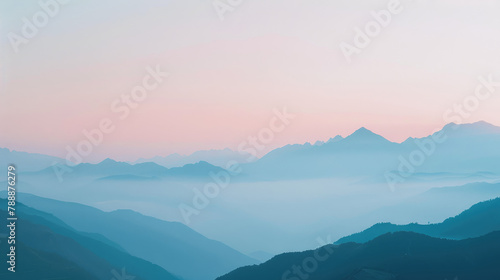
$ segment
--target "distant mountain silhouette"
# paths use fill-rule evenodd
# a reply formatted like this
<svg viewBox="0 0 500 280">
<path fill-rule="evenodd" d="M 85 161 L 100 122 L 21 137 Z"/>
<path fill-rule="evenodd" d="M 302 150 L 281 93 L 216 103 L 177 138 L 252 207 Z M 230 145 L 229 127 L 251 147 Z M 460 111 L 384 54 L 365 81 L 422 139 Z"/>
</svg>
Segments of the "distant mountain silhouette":
<svg viewBox="0 0 500 280">
<path fill-rule="evenodd" d="M 344 139 L 346 142 L 371 145 L 378 142 L 379 143 L 390 143 L 390 141 L 379 135 L 374 133 L 366 128 L 362 127 Z"/>
<path fill-rule="evenodd" d="M 241 266 L 259 262 L 235 250 L 220 242 L 208 239 L 183 224 L 176 222 L 169 222 L 142 215 L 130 210 L 121 210 L 106 212 L 84 205 L 43 198 L 24 193 L 18 193 L 18 200 L 31 207 L 51 214 L 78 231 L 99 234 L 119 245 L 130 254 L 159 265 L 168 271 L 185 279 L 192 280 L 210 280 Z M 6 196 L 4 191 L 1 195 Z"/>
<path fill-rule="evenodd" d="M 51 166 L 55 163 L 63 163 L 66 161 L 60 158 L 41 154 L 33 153 L 21 152 L 4 148 L 0 148 L 0 166 L 7 166 L 10 164 L 14 164 L 20 168 L 24 172 L 33 172 L 42 170 Z"/>
<path fill-rule="evenodd" d="M 122 249 L 103 237 L 98 235 L 78 232 L 61 221 L 51 215 L 25 206 L 17 202 L 16 207 L 17 215 L 21 218 L 16 221 L 17 272 L 14 274 L 5 270 L 0 273 L 1 279 L 103 279 L 113 279 L 113 270 L 120 273 L 124 267 L 130 276 L 134 276 L 138 279 L 157 279 L 176 280 L 177 278 L 160 267 L 151 263 L 130 255 Z M 0 217 L 5 221 L 7 217 L 7 211 L 2 209 L 0 213 Z M 1 205 L 7 205 L 7 200 L 0 198 Z M 3 253 L 1 259 L 5 262 L 6 257 Z M 13 274 L 17 277 L 12 278 Z"/>
<path fill-rule="evenodd" d="M 137 181 L 148 181 L 155 180 L 153 181 L 160 180 L 160 178 L 156 176 L 154 176 L 150 177 L 133 175 L 132 175 L 111 175 L 113 176 L 108 176 L 99 178 L 98 180 L 101 181 L 126 181 L 130 182 Z"/>
<path fill-rule="evenodd" d="M 111 159 L 106 159 L 97 164 L 87 163 L 82 163 L 75 166 L 70 166 L 64 165 L 71 171 L 64 174 L 64 179 L 71 178 L 77 179 L 81 177 L 90 178 L 102 178 L 106 180 L 122 180 L 126 179 L 137 180 L 143 180 L 156 179 L 164 177 L 197 178 L 204 177 L 208 177 L 210 171 L 215 173 L 225 170 L 221 168 L 202 161 L 192 164 L 188 164 L 182 167 L 170 168 L 166 168 L 155 163 L 147 162 L 133 165 L 125 162 L 118 162 Z M 53 166 L 45 169 L 37 172 L 26 173 L 29 176 L 40 176 L 49 175 L 55 177 Z"/>
<path fill-rule="evenodd" d="M 455 217 L 447 219 L 443 223 L 423 225 L 419 224 L 397 225 L 389 223 L 380 223 L 375 225 L 364 231 L 339 239 L 336 244 L 348 243 L 349 242 L 364 243 L 384 234 L 393 232 L 404 231 L 409 231 L 424 234 L 433 237 L 455 239 L 462 239 L 482 236 L 493 231 L 500 231 L 500 197 L 492 200 L 479 203 L 473 206 Z"/>
<path fill-rule="evenodd" d="M 188 177 L 186 178 L 192 177 L 207 176 L 211 172 L 215 173 L 226 170 L 220 167 L 215 166 L 205 161 L 201 161 L 193 164 L 187 164 L 181 167 L 176 167 L 168 169 L 168 175 L 176 177 Z"/>
<path fill-rule="evenodd" d="M 315 146 L 319 146 L 324 144 L 327 143 L 332 143 L 340 141 L 345 138 L 341 137 L 343 136 L 337 135 L 335 137 L 331 138 L 325 142 L 326 141 L 321 141 L 319 140 L 314 143 Z"/>
<path fill-rule="evenodd" d="M 489 172 L 500 175 L 500 150 L 497 145 L 500 141 L 500 128 L 484 122 L 478 122 L 470 124 L 448 124 L 440 131 L 435 133 L 445 140 L 439 143 L 431 136 L 420 138 L 409 138 L 402 143 L 391 142 L 365 128 L 361 128 L 345 138 L 325 143 L 288 145 L 271 151 L 256 162 L 245 164 L 244 169 L 250 180 L 270 180 L 360 176 L 385 179 L 384 174 L 390 171 L 397 171 L 401 163 L 400 156 L 407 159 L 412 152 L 419 151 L 432 160 L 428 160 L 415 171 L 422 173 L 438 173 L 443 172 L 464 173 Z M 421 151 L 424 144 L 426 151 Z"/>
<path fill-rule="evenodd" d="M 153 162 L 157 164 L 168 168 L 177 167 L 181 167 L 187 164 L 191 164 L 203 161 L 207 162 L 213 165 L 225 168 L 229 161 L 236 161 L 240 163 L 246 162 L 249 157 L 249 154 L 237 152 L 228 148 L 220 150 L 205 150 L 197 151 L 189 155 L 172 154 L 164 157 L 158 156 L 151 158 L 146 159 L 142 158 L 130 163 L 137 164 L 147 162 Z"/>
<path fill-rule="evenodd" d="M 338 280 L 354 279 L 359 280 L 388 280 L 393 279 L 416 280 L 433 280 L 456 279 L 465 280 L 488 279 L 500 279 L 500 272 L 498 265 L 500 258 L 500 232 L 495 232 L 476 238 L 457 241 L 453 240 L 438 239 L 411 232 L 398 232 L 385 234 L 365 244 L 349 243 L 338 245 L 327 245 L 315 251 L 308 251 L 297 253 L 287 253 L 279 255 L 260 265 L 242 267 L 216 279 L 219 280 L 252 280 L 256 279 L 267 280 L 279 279 Z"/>
<path fill-rule="evenodd" d="M 398 203 L 380 208 L 369 212 L 357 218 L 366 221 L 364 228 L 379 222 L 391 222 L 397 224 L 422 223 L 420 224 L 435 223 L 439 223 L 466 210 L 476 204 L 494 198 L 500 197 L 500 183 L 495 183 L 477 182 L 456 186 L 440 187 L 432 188 L 422 193 L 400 201 Z"/>
<path fill-rule="evenodd" d="M 250 180 L 270 180 L 316 178 L 355 176 L 366 176 L 383 174 L 389 168 L 397 167 L 397 155 L 400 153 L 399 144 L 391 142 L 365 128 L 361 128 L 346 138 L 339 138 L 335 141 L 330 141 L 320 145 L 302 144 L 288 145 L 271 151 L 256 162 L 246 164 L 242 167 Z M 386 169 L 382 168 L 380 163 L 386 163 Z M 394 164 L 387 164 L 389 162 Z"/>
<path fill-rule="evenodd" d="M 219 150 L 199 151 L 187 156 L 173 155 L 148 159 L 141 159 L 131 164 L 108 159 L 96 164 L 83 163 L 71 168 L 74 172 L 64 175 L 70 177 L 80 175 L 99 174 L 103 177 L 118 175 L 131 175 L 148 177 L 175 176 L 181 174 L 193 177 L 204 175 L 170 170 L 165 167 L 181 168 L 191 164 L 207 162 L 216 170 L 221 167 L 225 168 L 230 159 L 242 163 L 246 180 L 271 180 L 346 177 L 357 176 L 385 180 L 384 174 L 390 171 L 396 172 L 401 164 L 400 157 L 407 158 L 413 151 L 421 151 L 423 145 L 427 145 L 428 160 L 415 171 L 421 174 L 450 173 L 470 173 L 486 172 L 500 175 L 500 150 L 498 146 L 500 139 L 500 128 L 482 121 L 469 124 L 449 124 L 433 135 L 441 135 L 444 143 L 436 143 L 432 135 L 421 138 L 409 138 L 401 143 L 394 143 L 363 127 L 346 137 L 337 136 L 325 142 L 319 141 L 313 145 L 309 143 L 288 145 L 273 150 L 255 162 L 247 162 L 249 156 L 229 149 Z M 61 159 L 42 155 L 14 152 L 0 148 L 0 155 L 23 166 L 22 171 L 35 171 L 46 168 L 37 175 L 53 173 L 52 163 Z"/>
<path fill-rule="evenodd" d="M 495 126 L 483 121 L 465 124 L 457 124 L 451 123 L 445 126 L 439 133 L 446 136 L 445 142 L 437 145 L 435 152 L 431 154 L 432 160 L 426 161 L 425 166 L 419 167 L 420 172 L 447 172 L 460 173 L 487 172 L 500 173 L 500 149 L 497 147 L 500 142 L 500 127 Z M 414 139 L 408 139 L 400 145 L 406 150 L 414 150 L 418 148 Z M 416 139 L 421 142 L 432 139 L 432 136 Z"/>
</svg>

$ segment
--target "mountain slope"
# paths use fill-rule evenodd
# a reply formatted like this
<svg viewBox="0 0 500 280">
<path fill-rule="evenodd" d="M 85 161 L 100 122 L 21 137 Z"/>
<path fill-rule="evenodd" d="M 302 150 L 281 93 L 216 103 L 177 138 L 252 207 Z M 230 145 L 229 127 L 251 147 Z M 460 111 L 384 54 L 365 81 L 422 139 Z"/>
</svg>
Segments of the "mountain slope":
<svg viewBox="0 0 500 280">
<path fill-rule="evenodd" d="M 493 231 L 500 230 L 500 197 L 492 200 L 479 203 L 473 206 L 467 210 L 456 216 L 448 219 L 438 224 L 421 225 L 419 224 L 397 225 L 389 223 L 379 223 L 361 232 L 339 239 L 336 244 L 348 243 L 349 242 L 364 243 L 386 233 L 401 231 L 409 231 L 428 235 L 433 237 L 455 239 L 461 239 L 481 236 Z"/>
<path fill-rule="evenodd" d="M 109 279 L 113 276 L 112 271 L 121 271 L 121 267 L 126 267 L 127 271 L 139 279 L 165 279 L 176 280 L 177 278 L 160 267 L 133 256 L 120 249 L 99 240 L 89 237 L 90 235 L 77 232 L 56 218 L 46 213 L 27 207 L 22 204 L 16 203 L 16 212 L 19 218 L 16 222 L 16 241 L 22 245 L 21 250 L 27 252 L 27 256 L 17 253 L 20 258 L 17 262 L 19 275 L 24 275 L 25 279 L 52 279 L 49 277 L 63 277 L 69 273 L 73 276 L 69 279 Z M 41 264 L 60 267 L 70 271 L 62 271 L 56 268 L 54 272 L 46 271 Z M 55 258 L 48 260 L 37 258 L 37 254 L 48 255 L 54 255 Z M 4 210 L 0 210 L 0 217 L 6 219 L 8 213 Z M 37 278 L 27 278 L 33 271 L 37 270 Z M 28 263 L 23 263 L 24 256 L 32 260 Z M 0 199 L 4 206 L 8 204 L 6 200 Z"/>
<path fill-rule="evenodd" d="M 383 235 L 365 244 L 350 243 L 339 245 L 327 245 L 316 250 L 278 255 L 264 264 L 244 267 L 238 269 L 216 280 L 247 280 L 260 279 L 264 280 L 281 279 L 295 280 L 300 279 L 317 280 L 376 279 L 428 280 L 459 279 L 463 280 L 488 279 L 498 279 L 500 275 L 497 264 L 500 260 L 500 232 L 494 232 L 478 238 L 456 241 L 432 238 L 427 236 L 409 232 L 399 232 Z"/>
<path fill-rule="evenodd" d="M 432 188 L 422 193 L 397 202 L 394 204 L 385 206 L 355 218 L 358 221 L 362 221 L 363 226 L 358 228 L 357 231 L 363 230 L 374 224 L 381 222 L 389 222 L 401 225 L 413 223 L 427 224 L 430 223 L 440 223 L 449 218 L 455 216 L 476 204 L 482 202 L 495 198 L 500 197 L 500 183 L 493 183 L 480 182 L 461 185 L 453 185 L 446 187 L 438 187 Z"/>
<path fill-rule="evenodd" d="M 0 272 L 0 279 L 7 280 L 21 280 L 44 279 L 61 279 L 84 280 L 93 280 L 97 278 L 74 263 L 56 254 L 37 250 L 27 246 L 19 241 L 16 247 L 18 265 L 17 265 L 15 274 L 3 268 Z M 0 260 L 4 263 L 7 261 L 3 254 Z"/>
<path fill-rule="evenodd" d="M 240 266 L 258 262 L 219 242 L 204 237 L 181 223 L 164 221 L 142 215 L 130 210 L 121 210 L 110 212 L 104 212 L 88 206 L 43 198 L 23 193 L 18 193 L 18 200 L 23 203 L 38 210 L 50 213 L 77 230 L 84 232 L 97 233 L 114 242 L 133 255 L 159 265 L 168 271 L 187 279 L 212 279 Z"/>
</svg>

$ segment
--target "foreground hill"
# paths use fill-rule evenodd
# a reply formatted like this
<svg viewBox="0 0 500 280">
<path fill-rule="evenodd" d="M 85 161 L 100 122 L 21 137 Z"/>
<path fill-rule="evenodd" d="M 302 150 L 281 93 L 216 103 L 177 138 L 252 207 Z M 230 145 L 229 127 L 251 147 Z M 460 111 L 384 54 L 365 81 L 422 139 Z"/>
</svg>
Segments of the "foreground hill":
<svg viewBox="0 0 500 280">
<path fill-rule="evenodd" d="M 45 279 L 112 279 L 115 272 L 122 275 L 122 268 L 126 269 L 127 275 L 134 276 L 138 280 L 154 279 L 177 280 L 178 278 L 169 273 L 159 266 L 130 255 L 114 243 L 99 235 L 78 232 L 63 222 L 49 214 L 33 209 L 17 203 L 16 212 L 19 218 L 16 222 L 16 272 L 14 273 L 4 270 L 0 273 L 0 279 L 18 279 L 22 280 Z M 0 213 L 0 219 L 7 220 L 7 211 L 2 209 Z M 0 199 L 1 205 L 7 205 L 6 199 Z M 6 255 L 2 254 L 1 261 L 6 262 Z"/>
<path fill-rule="evenodd" d="M 377 224 L 361 232 L 340 239 L 335 243 L 339 244 L 351 242 L 363 243 L 373 239 L 383 234 L 400 231 L 408 231 L 425 234 L 434 237 L 453 239 L 462 239 L 481 236 L 494 231 L 500 230 L 500 197 L 489 201 L 478 203 L 455 217 L 447 219 L 443 223 L 424 225 L 418 224 L 398 225 L 387 223 L 383 223 Z"/>
<path fill-rule="evenodd" d="M 130 210 L 121 210 L 110 212 L 104 212 L 94 208 L 80 204 L 47 199 L 24 193 L 18 193 L 18 200 L 31 207 L 51 214 L 78 231 L 99 234 L 112 241 L 133 255 L 159 265 L 168 271 L 185 279 L 201 280 L 214 278 L 242 266 L 257 263 L 257 261 L 235 250 L 220 242 L 209 239 L 191 229 L 183 224 L 176 222 L 169 222 L 142 215 Z"/>
<path fill-rule="evenodd" d="M 500 261 L 500 232 L 494 232 L 478 238 L 457 241 L 434 238 L 412 232 L 399 232 L 386 234 L 364 244 L 350 243 L 338 245 L 327 245 L 316 250 L 297 253 L 287 253 L 279 255 L 260 265 L 242 267 L 216 280 L 252 280 L 256 279 L 265 280 L 283 279 L 294 280 L 300 279 L 317 280 L 383 280 L 387 279 L 416 280 L 434 280 L 453 279 L 457 278 L 461 280 L 500 279 L 500 271 L 497 266 Z"/>
</svg>

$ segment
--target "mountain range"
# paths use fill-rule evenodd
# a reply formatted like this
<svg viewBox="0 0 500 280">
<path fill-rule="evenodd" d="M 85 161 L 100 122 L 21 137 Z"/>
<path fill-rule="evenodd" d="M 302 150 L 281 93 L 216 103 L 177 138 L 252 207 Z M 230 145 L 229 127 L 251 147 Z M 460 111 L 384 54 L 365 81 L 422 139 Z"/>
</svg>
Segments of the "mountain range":
<svg viewBox="0 0 500 280">
<path fill-rule="evenodd" d="M 490 172 L 496 174 L 500 174 L 500 150 L 497 145 L 500 141 L 500 128 L 485 122 L 478 122 L 470 124 L 448 124 L 441 130 L 424 138 L 409 138 L 401 143 L 392 142 L 377 134 L 365 128 L 360 128 L 349 136 L 325 143 L 316 145 L 308 143 L 301 145 L 289 145 L 273 150 L 255 162 L 244 164 L 243 169 L 249 179 L 255 180 L 301 179 L 314 178 L 343 177 L 359 176 L 384 179 L 385 175 L 390 172 L 402 177 L 408 173 L 439 173 L 443 172 L 460 173 Z M 419 164 L 410 164 L 415 161 Z"/>
<path fill-rule="evenodd" d="M 222 244 L 205 238 L 179 223 L 164 222 L 127 210 L 104 212 L 91 207 L 73 203 L 58 201 L 21 193 L 16 208 L 18 217 L 17 250 L 20 273 L 15 278 L 3 271 L 2 279 L 25 279 L 57 277 L 66 277 L 72 279 L 113 279 L 114 275 L 126 274 L 137 279 L 213 279 L 218 276 L 217 280 L 274 279 L 347 280 L 432 279 L 497 279 L 500 275 L 495 260 L 500 260 L 500 197 L 479 203 L 458 215 L 438 224 L 397 226 L 392 224 L 378 224 L 360 233 L 345 237 L 336 242 L 309 251 L 280 254 L 261 264 L 242 255 Z M 1 209 L 0 218 L 7 219 L 7 212 Z M 1 205 L 7 205 L 6 199 L 0 199 Z M 3 198 L 7 192 L 1 192 Z"/>
<path fill-rule="evenodd" d="M 71 166 L 64 164 L 57 166 L 64 179 L 95 178 L 93 179 L 138 180 L 150 180 L 162 178 L 200 179 L 199 178 L 209 177 L 210 172 L 217 173 L 225 169 L 215 166 L 203 161 L 191 164 L 187 164 L 181 167 L 167 168 L 152 162 L 148 162 L 137 164 L 131 164 L 124 162 L 118 162 L 111 159 L 106 159 L 96 164 L 86 163 L 82 163 L 75 166 Z M 29 172 L 25 175 L 34 176 L 51 176 L 55 177 L 56 173 L 53 167 L 48 167 L 42 170 L 34 172 Z"/>
<path fill-rule="evenodd" d="M 16 246 L 16 273 L 4 270 L 0 274 L 1 279 L 31 280 L 32 279 L 113 279 L 114 272 L 122 275 L 122 269 L 126 269 L 129 274 L 137 279 L 155 279 L 176 280 L 180 279 L 157 265 L 131 255 L 118 245 L 98 234 L 91 234 L 77 231 L 52 215 L 26 206 L 20 203 L 16 203 L 16 214 L 19 218 L 16 222 L 16 243 L 10 244 Z M 0 209 L 0 218 L 7 220 L 8 214 L 6 210 Z M 1 259 L 3 263 L 7 262 L 7 255 L 3 253 Z M 0 245 L 7 252 L 8 246 L 6 242 Z M 1 205 L 7 205 L 7 199 L 0 199 Z"/>
<path fill-rule="evenodd" d="M 7 166 L 12 163 L 22 166 L 24 172 L 32 172 L 39 171 L 46 168 L 58 163 L 60 164 L 64 163 L 64 160 L 60 158 L 46 155 L 42 154 L 22 152 L 8 149 L 6 148 L 0 148 L 0 162 L 1 166 Z"/>
<path fill-rule="evenodd" d="M 331 233 L 337 239 L 375 224 L 372 228 L 337 241 L 342 246 L 354 241 L 360 244 L 372 242 L 385 233 L 411 231 L 435 238 L 461 239 L 466 237 L 477 238 L 498 228 L 487 219 L 468 220 L 460 216 L 453 220 L 437 224 L 476 203 L 500 196 L 500 128 L 483 122 L 459 125 L 449 124 L 431 136 L 394 143 L 363 127 L 347 137 L 338 136 L 324 142 L 289 145 L 274 150 L 254 162 L 240 164 L 243 173 L 230 179 L 230 187 L 211 198 L 201 214 L 192 217 L 191 228 L 179 223 L 165 221 L 183 221 L 177 207 L 182 203 L 191 205 L 208 184 L 214 182 L 210 175 L 228 171 L 206 161 L 184 164 L 180 167 L 165 167 L 154 162 L 130 163 L 107 159 L 97 164 L 85 163 L 74 166 L 59 165 L 68 170 L 62 181 L 58 181 L 52 163 L 57 159 L 37 154 L 20 153 L 4 149 L 0 152 L 8 156 L 1 159 L 4 163 L 15 163 L 19 172 L 19 189 L 40 196 L 58 199 L 52 200 L 23 193 L 19 194 L 19 201 L 37 210 L 54 216 L 80 236 L 92 238 L 140 260 L 156 265 L 170 275 L 188 280 L 201 279 L 212 279 L 239 267 L 258 263 L 277 253 L 310 248 L 318 234 Z M 425 159 L 406 180 L 408 184 L 398 192 L 391 193 L 383 176 L 389 172 L 400 173 L 401 158 L 408 160 L 416 150 L 425 155 Z M 359 266 L 346 277 L 363 277 L 370 274 L 379 277 L 392 277 L 396 272 Z M 61 252 L 54 252 L 70 262 L 63 264 L 90 275 L 97 272 L 75 265 L 76 261 Z M 45 247 L 34 244 L 23 244 L 33 255 L 49 253 Z M 105 258 L 99 273 L 109 269 L 122 269 L 118 265 Z M 68 236 L 50 224 L 52 235 Z M 41 230 L 33 219 L 26 227 Z M 83 204 L 116 211 L 105 212 Z M 458 233 L 451 230 L 463 223 Z M 445 140 L 435 143 L 436 135 Z M 144 230 L 148 232 L 148 238 L 143 238 Z M 77 201 L 81 204 L 61 201 Z M 471 228 L 476 223 L 481 227 Z M 76 242 L 81 239 L 70 237 Z"/>
<path fill-rule="evenodd" d="M 203 161 L 207 162 L 213 165 L 225 168 L 228 162 L 233 161 L 240 163 L 247 162 L 250 155 L 244 152 L 242 153 L 226 148 L 219 150 L 205 150 L 197 151 L 189 155 L 181 155 L 177 153 L 165 156 L 158 156 L 151 158 L 141 158 L 135 161 L 129 163 L 133 164 L 138 164 L 148 162 L 153 162 L 157 164 L 168 168 L 177 167 L 181 167 L 187 164 L 191 164 Z"/>
<path fill-rule="evenodd" d="M 400 175 L 402 168 L 405 172 L 434 174 L 439 173 L 471 174 L 482 172 L 500 175 L 500 151 L 497 146 L 500 141 L 500 128 L 483 121 L 469 124 L 449 124 L 434 134 L 421 138 L 409 138 L 401 143 L 392 142 L 365 128 L 361 128 L 345 138 L 337 136 L 325 142 L 317 141 L 314 145 L 309 143 L 288 145 L 273 150 L 254 162 L 246 162 L 247 155 L 227 149 L 221 150 L 199 151 L 189 156 L 171 155 L 171 156 L 137 160 L 132 164 L 108 159 L 96 164 L 83 163 L 69 168 L 83 175 L 133 175 L 143 179 L 159 176 L 174 176 L 197 177 L 209 170 L 219 171 L 230 160 L 242 161 L 243 175 L 238 177 L 248 180 L 272 180 L 322 178 L 360 176 L 366 178 L 377 178 L 381 181 L 385 181 L 385 176 L 389 171 Z M 61 163 L 62 159 L 36 154 L 31 154 L 1 149 L 2 161 L 7 164 L 12 162 L 22 166 L 22 172 L 37 171 L 44 173 L 55 172 L 51 166 L 55 162 Z M 423 156 L 423 163 L 415 166 L 408 166 L 411 161 L 410 156 L 416 153 Z M 170 167 L 185 168 L 187 169 L 178 169 Z M 74 176 L 71 172 L 67 176 Z M 441 139 L 437 143 L 435 139 Z"/>
<path fill-rule="evenodd" d="M 100 236 L 107 240 L 111 240 L 120 248 L 132 255 L 150 262 L 159 266 L 175 275 L 188 280 L 210 280 L 240 266 L 259 262 L 231 248 L 220 242 L 209 239 L 180 223 L 164 221 L 149 217 L 130 210 L 118 210 L 110 212 L 104 212 L 94 208 L 76 203 L 66 202 L 43 198 L 24 193 L 18 193 L 18 199 L 21 203 L 55 217 L 75 230 Z M 161 279 L 152 277 L 148 279 Z M 3 191 L 2 196 L 7 195 Z"/>
<path fill-rule="evenodd" d="M 379 223 L 361 232 L 339 239 L 335 244 L 340 244 L 352 242 L 361 243 L 367 242 L 383 234 L 401 231 L 409 231 L 419 233 L 438 238 L 455 239 L 463 239 L 477 237 L 487 234 L 493 231 L 500 231 L 500 197 L 492 200 L 487 201 L 476 204 L 467 210 L 456 216 L 445 220 L 441 223 L 433 224 L 417 224 L 397 225 L 390 223 Z"/>
<path fill-rule="evenodd" d="M 498 259 L 500 261 L 500 232 L 496 231 L 477 238 L 462 240 L 453 240 L 439 239 L 412 232 L 400 232 L 384 234 L 366 243 L 349 243 L 338 245 L 327 245 L 314 250 L 296 253 L 286 253 L 276 256 L 263 264 L 243 267 L 218 278 L 216 280 L 251 280 L 255 279 L 270 280 L 274 279 L 295 280 L 299 279 L 318 280 L 429 280 L 458 279 L 470 280 L 481 279 L 499 279 Z"/>
<path fill-rule="evenodd" d="M 279 254 L 263 264 L 242 267 L 216 279 L 219 280 L 274 279 L 346 280 L 437 279 L 498 279 L 500 272 L 496 267 L 500 256 L 500 198 L 494 199 L 478 203 L 460 214 L 441 223 L 425 225 L 413 224 L 401 226 L 385 223 L 378 224 L 362 232 L 344 237 L 334 243 L 309 251 Z"/>
</svg>

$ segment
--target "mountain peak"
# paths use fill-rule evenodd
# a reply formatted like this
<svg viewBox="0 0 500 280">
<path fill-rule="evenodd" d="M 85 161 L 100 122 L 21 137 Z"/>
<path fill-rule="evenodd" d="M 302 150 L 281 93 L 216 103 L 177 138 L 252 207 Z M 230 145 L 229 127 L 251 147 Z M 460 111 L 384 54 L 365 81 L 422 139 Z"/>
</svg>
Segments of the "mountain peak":
<svg viewBox="0 0 500 280">
<path fill-rule="evenodd" d="M 364 127 L 361 127 L 352 134 L 351 135 L 351 136 L 355 135 L 360 136 L 367 136 L 376 135 L 376 134 Z"/>
<path fill-rule="evenodd" d="M 372 132 L 365 127 L 362 127 L 355 131 L 356 132 L 360 131 L 363 132 Z"/>
<path fill-rule="evenodd" d="M 364 127 L 361 127 L 361 128 L 357 130 L 353 133 L 345 138 L 345 140 L 341 142 L 347 141 L 347 143 L 364 143 L 369 144 L 387 142 L 387 143 L 391 142 L 389 141 L 383 137 L 371 131 Z"/>
</svg>

